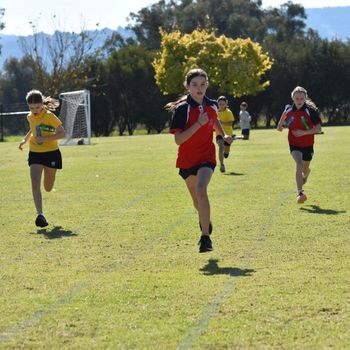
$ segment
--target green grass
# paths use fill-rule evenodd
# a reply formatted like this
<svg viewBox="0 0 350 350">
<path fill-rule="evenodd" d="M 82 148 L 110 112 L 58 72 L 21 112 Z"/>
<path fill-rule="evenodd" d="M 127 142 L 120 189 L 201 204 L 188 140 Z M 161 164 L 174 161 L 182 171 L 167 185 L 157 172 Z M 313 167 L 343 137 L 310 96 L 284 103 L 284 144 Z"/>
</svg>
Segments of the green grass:
<svg viewBox="0 0 350 350">
<path fill-rule="evenodd" d="M 44 193 L 44 211 L 50 223 L 49 229 L 38 229 L 34 226 L 35 212 L 31 194 L 29 172 L 26 162 L 27 151 L 19 152 L 16 142 L 1 143 L 0 184 L 1 193 L 0 254 L 0 349 L 309 349 L 350 349 L 350 297 L 350 234 L 350 127 L 324 128 L 325 134 L 316 136 L 315 155 L 309 182 L 305 188 L 309 200 L 303 205 L 295 204 L 294 164 L 289 154 L 285 131 L 282 135 L 273 130 L 253 130 L 251 141 L 234 141 L 230 158 L 226 160 L 227 173 L 223 174 L 216 170 L 209 188 L 212 211 L 214 253 L 198 254 L 197 241 L 199 237 L 198 220 L 183 182 L 175 170 L 176 146 L 171 135 L 160 135 L 104 138 L 94 139 L 91 146 L 61 147 L 65 168 L 58 173 L 54 193 Z"/>
</svg>

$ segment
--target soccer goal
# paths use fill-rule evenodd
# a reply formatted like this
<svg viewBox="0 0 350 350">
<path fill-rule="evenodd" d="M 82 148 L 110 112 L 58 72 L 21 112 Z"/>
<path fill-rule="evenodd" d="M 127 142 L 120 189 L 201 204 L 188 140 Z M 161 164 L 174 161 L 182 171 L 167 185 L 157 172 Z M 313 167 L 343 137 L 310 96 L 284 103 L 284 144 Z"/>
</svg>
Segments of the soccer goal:
<svg viewBox="0 0 350 350">
<path fill-rule="evenodd" d="M 65 92 L 60 94 L 59 97 L 61 101 L 61 107 L 59 116 L 66 133 L 65 139 L 61 141 L 60 145 L 72 145 L 91 144 L 91 119 L 90 96 L 89 90 L 78 90 L 80 91 Z"/>
</svg>

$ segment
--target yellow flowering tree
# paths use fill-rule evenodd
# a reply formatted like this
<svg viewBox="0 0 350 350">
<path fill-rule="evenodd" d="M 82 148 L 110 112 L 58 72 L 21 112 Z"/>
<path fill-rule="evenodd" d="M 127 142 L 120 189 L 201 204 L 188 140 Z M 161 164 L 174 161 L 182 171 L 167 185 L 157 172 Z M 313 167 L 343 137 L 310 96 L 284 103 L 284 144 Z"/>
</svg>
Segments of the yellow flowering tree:
<svg viewBox="0 0 350 350">
<path fill-rule="evenodd" d="M 184 77 L 188 70 L 198 67 L 203 69 L 208 73 L 210 84 L 221 92 L 230 94 L 236 97 L 244 95 L 253 95 L 263 90 L 269 85 L 269 81 L 263 81 L 263 75 L 272 67 L 272 61 L 266 53 L 264 53 L 260 45 L 250 39 L 235 39 L 229 38 L 223 35 L 217 37 L 214 31 L 210 31 L 198 29 L 189 34 L 183 34 L 179 31 L 168 33 L 161 29 L 161 50 L 153 62 L 156 82 L 163 94 L 176 94 L 183 91 L 183 85 Z"/>
</svg>

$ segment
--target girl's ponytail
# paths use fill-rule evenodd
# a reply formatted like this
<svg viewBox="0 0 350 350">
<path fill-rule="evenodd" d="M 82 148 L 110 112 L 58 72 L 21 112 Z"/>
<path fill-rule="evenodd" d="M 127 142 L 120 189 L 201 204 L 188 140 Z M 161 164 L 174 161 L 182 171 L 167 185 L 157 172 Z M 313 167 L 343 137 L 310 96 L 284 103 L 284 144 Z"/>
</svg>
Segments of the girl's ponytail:
<svg viewBox="0 0 350 350">
<path fill-rule="evenodd" d="M 174 112 L 174 111 L 178 105 L 187 99 L 187 95 L 183 95 L 183 96 L 178 99 L 178 100 L 171 102 L 167 103 L 164 108 L 168 111 L 170 112 Z"/>
<path fill-rule="evenodd" d="M 54 111 L 59 107 L 60 103 L 58 100 L 53 98 L 49 96 L 50 97 L 44 97 L 43 103 L 47 110 Z"/>
</svg>

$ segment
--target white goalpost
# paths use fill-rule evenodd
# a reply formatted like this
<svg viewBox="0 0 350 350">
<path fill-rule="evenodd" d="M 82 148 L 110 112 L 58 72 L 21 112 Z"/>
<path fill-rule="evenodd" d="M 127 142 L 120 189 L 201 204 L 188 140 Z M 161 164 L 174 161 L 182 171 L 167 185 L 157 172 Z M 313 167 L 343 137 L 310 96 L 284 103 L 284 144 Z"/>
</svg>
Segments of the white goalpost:
<svg viewBox="0 0 350 350">
<path fill-rule="evenodd" d="M 60 145 L 74 145 L 91 144 L 91 115 L 90 94 L 90 90 L 78 90 L 80 91 L 65 92 L 60 94 L 59 97 L 61 101 L 61 107 L 59 116 L 66 133 L 65 139 L 61 141 Z"/>
</svg>

